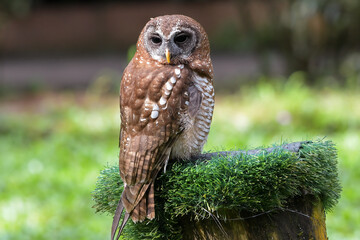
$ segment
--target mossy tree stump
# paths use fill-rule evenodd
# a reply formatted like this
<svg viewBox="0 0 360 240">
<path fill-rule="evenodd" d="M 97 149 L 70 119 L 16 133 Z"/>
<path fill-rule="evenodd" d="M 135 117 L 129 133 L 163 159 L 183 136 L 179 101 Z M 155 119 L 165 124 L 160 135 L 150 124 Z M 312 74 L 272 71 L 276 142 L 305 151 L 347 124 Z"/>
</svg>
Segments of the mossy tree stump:
<svg viewBox="0 0 360 240">
<path fill-rule="evenodd" d="M 340 195 L 341 189 L 337 174 L 337 156 L 333 143 L 329 141 L 319 142 L 300 142 L 281 145 L 270 148 L 245 151 L 222 152 L 202 154 L 186 161 L 175 161 L 169 171 L 158 178 L 156 184 L 156 219 L 135 224 L 130 221 L 125 228 L 124 239 L 160 239 L 211 240 L 229 239 L 233 240 L 282 239 L 327 239 L 325 220 L 325 211 L 335 205 Z M 122 183 L 120 179 L 117 166 L 112 166 L 102 171 L 93 194 L 96 211 L 114 213 L 122 190 Z"/>
<path fill-rule="evenodd" d="M 288 240 L 295 239 L 306 239 L 327 240 L 325 220 L 325 213 L 321 203 L 312 196 L 308 195 L 295 198 L 291 200 L 286 208 L 275 209 L 268 212 L 255 214 L 251 212 L 243 212 L 239 215 L 243 216 L 239 218 L 237 213 L 229 212 L 227 220 L 219 219 L 217 221 L 213 219 L 206 219 L 198 221 L 189 221 L 187 217 L 183 217 L 181 221 L 183 232 L 183 240 L 220 240 L 224 239 L 235 240 L 250 240 L 281 239 Z"/>
</svg>

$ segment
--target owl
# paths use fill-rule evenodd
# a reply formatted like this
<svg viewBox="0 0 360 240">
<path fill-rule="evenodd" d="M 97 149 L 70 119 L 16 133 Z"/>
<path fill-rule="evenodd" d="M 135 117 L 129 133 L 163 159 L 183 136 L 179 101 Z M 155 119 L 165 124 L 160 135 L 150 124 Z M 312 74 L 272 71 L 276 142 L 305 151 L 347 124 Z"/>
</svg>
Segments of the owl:
<svg viewBox="0 0 360 240">
<path fill-rule="evenodd" d="M 213 71 L 210 55 L 209 41 L 206 33 L 201 25 L 190 17 L 179 15 L 167 15 L 151 19 L 144 27 L 138 39 L 136 53 L 124 71 L 120 89 L 120 114 L 121 120 L 119 166 L 121 179 L 124 183 L 124 189 L 116 211 L 113 222 L 111 237 L 113 240 L 117 231 L 119 236 L 130 216 L 134 223 L 155 218 L 154 182 L 160 171 L 165 171 L 169 159 L 186 159 L 193 155 L 200 153 L 207 139 L 212 119 L 214 104 Z M 119 228 L 119 222 L 121 214 L 125 207 L 125 216 Z"/>
</svg>

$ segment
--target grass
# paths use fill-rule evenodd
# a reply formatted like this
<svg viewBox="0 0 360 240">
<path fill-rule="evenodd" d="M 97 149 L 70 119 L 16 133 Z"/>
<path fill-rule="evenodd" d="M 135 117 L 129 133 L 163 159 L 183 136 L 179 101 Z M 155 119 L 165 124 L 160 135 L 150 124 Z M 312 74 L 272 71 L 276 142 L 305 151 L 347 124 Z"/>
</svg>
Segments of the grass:
<svg viewBox="0 0 360 240">
<path fill-rule="evenodd" d="M 112 216 L 94 214 L 93 203 L 91 197 L 100 170 L 117 163 L 118 143 L 119 114 L 117 97 L 91 94 L 60 93 L 46 93 L 33 96 L 1 99 L 0 108 L 0 177 L 0 239 L 105 239 L 109 237 Z M 357 212 L 360 200 L 359 184 L 360 176 L 360 93 L 350 89 L 310 88 L 302 85 L 302 75 L 296 72 L 284 83 L 271 79 L 263 79 L 255 86 L 244 87 L 235 94 L 217 94 L 213 122 L 205 150 L 209 151 L 256 147 L 286 141 L 296 141 L 323 138 L 334 141 L 339 152 L 340 179 L 343 187 L 342 196 L 337 206 L 327 214 L 327 227 L 329 239 L 357 239 L 360 235 L 360 216 Z"/>
</svg>

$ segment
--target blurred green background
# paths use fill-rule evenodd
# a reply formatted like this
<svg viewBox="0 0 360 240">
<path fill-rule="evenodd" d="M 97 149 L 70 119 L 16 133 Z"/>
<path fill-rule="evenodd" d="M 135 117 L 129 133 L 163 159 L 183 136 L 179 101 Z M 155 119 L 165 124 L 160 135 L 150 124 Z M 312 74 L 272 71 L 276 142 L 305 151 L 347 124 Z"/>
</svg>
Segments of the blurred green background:
<svg viewBox="0 0 360 240">
<path fill-rule="evenodd" d="M 94 188 L 100 169 L 117 163 L 119 123 L 118 90 L 122 72 L 127 63 L 127 56 L 141 29 L 150 17 L 166 14 L 181 13 L 191 16 L 203 24 L 210 37 L 215 74 L 216 100 L 213 122 L 205 151 L 252 148 L 287 141 L 315 140 L 324 138 L 334 141 L 339 151 L 339 172 L 343 190 L 339 203 L 327 216 L 327 230 L 329 239 L 360 239 L 360 231 L 360 99 L 360 2 L 353 0 L 286 0 L 256 1 L 245 0 L 231 1 L 132 1 L 1 0 L 0 5 L 0 133 L 0 239 L 108 239 L 112 216 L 95 214 L 92 208 L 91 192 Z"/>
</svg>

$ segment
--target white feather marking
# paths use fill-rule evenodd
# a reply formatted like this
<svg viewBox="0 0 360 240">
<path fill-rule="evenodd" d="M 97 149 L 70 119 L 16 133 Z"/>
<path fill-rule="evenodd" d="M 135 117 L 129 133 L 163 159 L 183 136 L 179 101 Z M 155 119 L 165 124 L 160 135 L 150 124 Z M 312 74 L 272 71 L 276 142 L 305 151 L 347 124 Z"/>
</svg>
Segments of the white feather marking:
<svg viewBox="0 0 360 240">
<path fill-rule="evenodd" d="M 207 133 L 209 132 L 209 129 L 208 128 L 204 128 L 203 131 Z"/>
<path fill-rule="evenodd" d="M 185 105 L 189 105 L 189 101 L 185 101 Z"/>
<path fill-rule="evenodd" d="M 205 121 L 209 123 L 211 123 L 211 119 L 206 119 Z"/>
<path fill-rule="evenodd" d="M 211 106 L 207 107 L 208 106 L 204 106 L 201 108 L 207 111 L 211 111 L 212 113 L 213 109 Z"/>
<path fill-rule="evenodd" d="M 155 102 L 153 105 L 152 111 L 159 111 L 159 107 Z"/>
<path fill-rule="evenodd" d="M 165 88 L 165 93 L 164 91 L 165 95 L 170 95 L 171 92 L 166 89 Z"/>
<path fill-rule="evenodd" d="M 174 71 L 176 75 L 179 75 L 181 73 L 180 69 L 176 68 Z"/>
<path fill-rule="evenodd" d="M 152 119 L 156 119 L 158 116 L 159 112 L 158 111 L 154 111 L 154 109 L 151 113 L 151 117 Z"/>
<path fill-rule="evenodd" d="M 206 133 L 201 129 L 198 133 L 197 131 L 197 134 L 203 137 L 206 137 Z"/>
<path fill-rule="evenodd" d="M 166 82 L 165 86 L 167 90 L 170 90 L 168 91 L 172 90 L 173 86 L 170 82 Z"/>
<path fill-rule="evenodd" d="M 206 122 L 211 123 L 211 119 L 207 118 L 209 117 L 209 115 L 206 117 L 202 115 L 199 114 L 198 117 L 199 119 Z"/>
<path fill-rule="evenodd" d="M 159 101 L 160 106 L 161 105 L 165 105 L 167 101 L 167 100 L 162 96 Z"/>
<path fill-rule="evenodd" d="M 175 77 L 171 77 L 170 80 L 171 83 L 174 84 L 176 83 L 176 78 Z"/>
<path fill-rule="evenodd" d="M 203 92 L 204 95 L 210 98 L 212 97 L 209 93 L 205 92 Z"/>
<path fill-rule="evenodd" d="M 197 135 L 196 137 L 198 138 L 196 139 L 203 140 L 206 138 L 203 136 Z"/>
<path fill-rule="evenodd" d="M 149 99 L 150 98 L 146 98 L 144 103 L 144 107 L 147 108 L 151 107 L 152 103 Z"/>
<path fill-rule="evenodd" d="M 199 121 L 195 124 L 200 125 L 198 126 L 204 129 L 209 129 L 209 126 L 207 125 L 202 121 Z"/>
</svg>

